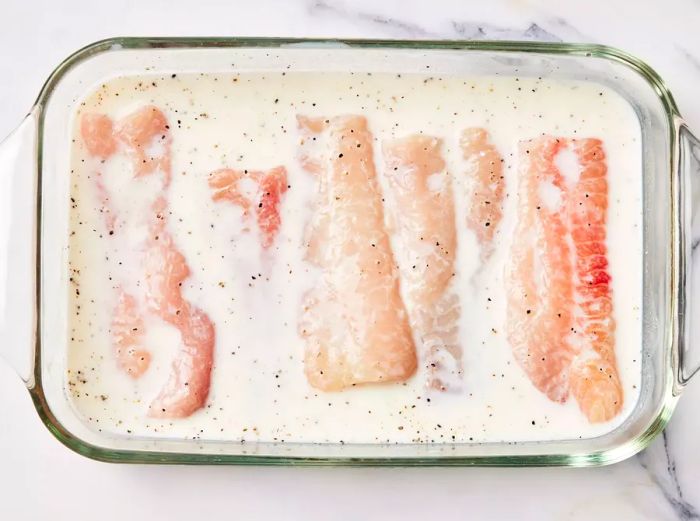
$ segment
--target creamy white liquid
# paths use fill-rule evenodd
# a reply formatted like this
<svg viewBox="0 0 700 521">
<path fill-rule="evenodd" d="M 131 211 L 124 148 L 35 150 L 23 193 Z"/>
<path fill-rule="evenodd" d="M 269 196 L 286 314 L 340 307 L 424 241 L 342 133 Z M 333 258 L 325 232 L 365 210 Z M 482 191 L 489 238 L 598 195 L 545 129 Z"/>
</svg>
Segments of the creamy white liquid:
<svg viewBox="0 0 700 521">
<path fill-rule="evenodd" d="M 617 94 L 595 84 L 505 77 L 462 78 L 421 75 L 274 72 L 266 73 L 145 76 L 116 79 L 100 87 L 77 111 L 72 166 L 74 208 L 72 212 L 70 260 L 74 282 L 69 298 L 72 312 L 66 388 L 78 413 L 95 429 L 129 436 L 299 442 L 488 442 L 587 438 L 609 432 L 623 421 L 636 404 L 641 376 L 642 207 L 640 126 L 631 106 Z M 443 152 L 454 182 L 459 240 L 455 288 L 461 298 L 460 338 L 464 353 L 464 377 L 459 393 L 425 393 L 423 368 L 404 384 L 359 386 L 342 392 L 321 392 L 309 387 L 303 372 L 303 343 L 297 332 L 300 301 L 318 274 L 303 259 L 303 235 L 314 193 L 313 179 L 299 166 L 296 115 L 329 116 L 348 113 L 364 114 L 375 137 L 375 159 L 382 186 L 381 140 L 421 132 L 443 138 Z M 572 398 L 564 405 L 550 401 L 532 385 L 513 357 L 505 333 L 505 293 L 503 275 L 515 226 L 517 142 L 543 133 L 572 137 L 600 137 L 604 142 L 609 170 L 608 248 L 613 292 L 617 360 L 625 396 L 624 410 L 609 423 L 590 425 Z M 208 405 L 185 420 L 157 420 L 147 417 L 148 406 L 166 380 L 180 339 L 173 327 L 149 321 L 146 346 L 152 351 L 152 366 L 136 381 L 117 368 L 108 330 L 115 300 L 115 277 L 139 280 L 139 262 L 124 242 L 138 242 L 138 222 L 121 243 L 108 236 L 93 182 L 98 162 L 88 156 L 77 131 L 77 120 L 82 113 L 100 112 L 117 119 L 148 103 L 158 105 L 168 117 L 172 135 L 173 169 L 168 227 L 193 272 L 182 289 L 186 298 L 207 313 L 217 327 L 214 366 Z M 480 266 L 478 243 L 466 226 L 465 167 L 458 144 L 459 131 L 470 126 L 484 126 L 504 158 L 507 189 L 504 218 L 496 234 L 496 251 L 486 265 Z M 282 203 L 282 227 L 272 250 L 262 254 L 253 222 L 243 222 L 241 210 L 228 203 L 212 203 L 207 175 L 218 168 L 266 169 L 282 164 L 287 168 L 290 187 Z M 128 162 L 118 157 L 102 168 L 107 189 L 119 194 L 113 201 L 125 215 L 137 215 L 141 199 L 148 197 L 148 179 L 134 180 Z"/>
</svg>

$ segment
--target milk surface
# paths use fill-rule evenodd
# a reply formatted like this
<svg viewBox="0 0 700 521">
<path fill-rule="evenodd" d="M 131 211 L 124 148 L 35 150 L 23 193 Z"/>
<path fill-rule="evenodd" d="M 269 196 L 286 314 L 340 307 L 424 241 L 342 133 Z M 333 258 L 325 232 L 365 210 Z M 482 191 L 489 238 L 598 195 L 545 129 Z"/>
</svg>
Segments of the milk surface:
<svg viewBox="0 0 700 521">
<path fill-rule="evenodd" d="M 95 430 L 128 436 L 245 441 L 397 443 L 488 442 L 590 438 L 609 432 L 623 421 L 636 404 L 641 378 L 642 254 L 642 178 L 640 125 L 632 107 L 614 91 L 592 83 L 516 77 L 473 77 L 409 74 L 288 72 L 270 72 L 145 75 L 117 78 L 101 85 L 77 107 L 73 124 L 71 233 L 69 250 L 72 284 L 67 298 L 72 312 L 65 388 L 78 414 Z M 406 383 L 360 386 L 340 392 L 321 392 L 309 386 L 303 373 L 303 342 L 297 331 L 301 299 L 319 274 L 304 258 L 303 241 L 316 186 L 298 162 L 299 139 L 295 116 L 330 116 L 353 113 L 365 115 L 375 139 L 375 164 L 384 190 L 381 142 L 419 132 L 440 137 L 455 193 L 458 236 L 455 287 L 461 298 L 460 340 L 464 353 L 464 377 L 459 392 L 427 392 L 422 368 Z M 616 355 L 626 401 L 622 412 L 608 423 L 590 425 L 572 398 L 565 405 L 551 402 L 533 386 L 514 359 L 506 337 L 506 295 L 503 276 L 516 223 L 518 141 L 545 133 L 568 137 L 595 137 L 603 139 L 609 172 L 608 246 L 616 328 Z M 172 182 L 167 191 L 169 203 L 168 229 L 192 271 L 183 288 L 184 297 L 207 313 L 217 328 L 211 388 L 207 406 L 186 419 L 158 420 L 147 417 L 148 406 L 166 381 L 180 341 L 177 330 L 149 317 L 145 344 L 152 354 L 151 368 L 138 380 L 118 369 L 109 334 L 117 284 L 125 284 L 138 295 L 141 275 L 137 247 L 146 232 L 139 212 L 160 188 L 152 178 L 133 179 L 130 161 L 120 155 L 102 165 L 88 154 L 79 135 L 79 117 L 85 113 L 105 113 L 116 120 L 149 103 L 158 106 L 167 115 L 172 139 Z M 504 217 L 496 233 L 495 254 L 482 266 L 477 241 L 466 226 L 466 168 L 458 143 L 460 131 L 469 126 L 485 126 L 505 161 L 506 193 Z M 213 203 L 207 181 L 210 172 L 220 168 L 263 170 L 284 164 L 290 185 L 281 205 L 282 226 L 273 248 L 262 252 L 253 220 L 244 220 L 241 209 L 224 202 Z M 127 223 L 117 238 L 108 234 L 94 180 L 98 170 L 116 209 Z M 560 166 L 568 170 L 570 161 L 563 157 Z"/>
</svg>

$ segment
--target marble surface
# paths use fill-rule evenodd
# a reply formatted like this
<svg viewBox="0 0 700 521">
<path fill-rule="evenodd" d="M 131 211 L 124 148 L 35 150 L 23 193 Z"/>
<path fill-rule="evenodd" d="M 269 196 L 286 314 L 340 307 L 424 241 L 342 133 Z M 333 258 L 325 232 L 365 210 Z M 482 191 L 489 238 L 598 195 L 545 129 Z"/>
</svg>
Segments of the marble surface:
<svg viewBox="0 0 700 521">
<path fill-rule="evenodd" d="M 0 519 L 182 519 L 229 518 L 248 519 L 448 519 L 617 519 L 690 520 L 700 518 L 700 381 L 690 383 L 667 430 L 643 453 L 617 465 L 596 469 L 357 469 L 116 466 L 89 461 L 62 447 L 40 423 L 25 389 L 9 368 L 0 363 Z M 203 35 L 334 36 L 388 38 L 513 39 L 596 42 L 617 46 L 646 60 L 665 78 L 691 128 L 700 129 L 700 4 L 697 0 L 637 1 L 593 0 L 574 6 L 572 2 L 521 0 L 481 2 L 389 0 L 207 1 L 194 8 L 194 2 L 113 0 L 109 2 L 33 0 L 3 0 L 0 21 L 0 136 L 8 133 L 26 113 L 46 76 L 70 52 L 95 40 L 114 35 Z"/>
</svg>

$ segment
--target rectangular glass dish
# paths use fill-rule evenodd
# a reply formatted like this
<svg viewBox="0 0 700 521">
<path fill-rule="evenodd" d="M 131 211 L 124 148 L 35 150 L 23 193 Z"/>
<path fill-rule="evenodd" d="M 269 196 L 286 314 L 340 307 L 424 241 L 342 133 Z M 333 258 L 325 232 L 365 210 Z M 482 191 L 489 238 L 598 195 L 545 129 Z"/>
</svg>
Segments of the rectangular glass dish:
<svg viewBox="0 0 700 521">
<path fill-rule="evenodd" d="M 619 51 L 602 46 L 509 42 L 469 42 L 331 41 L 268 39 L 158 39 L 124 38 L 95 43 L 71 56 L 52 73 L 30 114 L 14 134 L 0 146 L 0 195 L 5 202 L 7 224 L 0 232 L 5 251 L 0 251 L 0 334 L 4 344 L 0 350 L 26 382 L 41 419 L 60 441 L 79 453 L 100 460 L 126 462 L 260 464 L 403 465 L 596 465 L 616 462 L 641 450 L 663 429 L 685 384 L 697 369 L 698 355 L 690 351 L 693 279 L 692 249 L 697 202 L 700 147 L 683 123 L 665 85 L 648 66 Z M 641 129 L 643 213 L 641 382 L 638 401 L 621 424 L 603 435 L 584 439 L 465 443 L 292 443 L 219 441 L 214 439 L 157 439 L 103 432 L 90 426 L 79 416 L 66 390 L 70 313 L 67 298 L 70 288 L 68 246 L 70 225 L 72 117 L 76 107 L 95 87 L 117 77 L 140 74 L 279 72 L 348 72 L 409 74 L 427 69 L 436 74 L 511 76 L 590 82 L 614 91 L 633 107 Z"/>
</svg>

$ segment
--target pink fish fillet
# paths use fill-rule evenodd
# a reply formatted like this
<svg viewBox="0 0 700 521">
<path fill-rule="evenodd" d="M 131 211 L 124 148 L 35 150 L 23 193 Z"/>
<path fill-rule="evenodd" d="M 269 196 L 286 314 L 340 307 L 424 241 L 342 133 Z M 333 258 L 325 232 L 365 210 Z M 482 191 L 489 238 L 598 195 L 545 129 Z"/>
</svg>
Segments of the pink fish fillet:
<svg viewBox="0 0 700 521">
<path fill-rule="evenodd" d="M 134 377 L 139 377 L 148 369 L 151 359 L 150 353 L 142 347 L 145 330 L 143 319 L 139 312 L 136 300 L 133 296 L 121 290 L 119 294 L 118 304 L 114 311 L 111 326 L 113 344 L 119 367 Z"/>
<path fill-rule="evenodd" d="M 449 287 L 454 275 L 457 243 L 452 180 L 447 172 L 441 153 L 441 141 L 437 138 L 419 134 L 384 142 L 385 175 L 388 181 L 387 206 L 394 232 L 396 249 L 405 301 L 414 335 L 418 338 L 422 358 L 429 373 L 428 387 L 441 390 L 459 386 L 462 372 L 462 350 L 458 342 L 459 298 Z"/>
<path fill-rule="evenodd" d="M 159 108 L 148 105 L 134 112 L 113 125 L 102 115 L 87 115 L 82 124 L 83 128 L 94 129 L 85 140 L 88 150 L 105 160 L 121 146 L 131 159 L 134 177 L 160 175 L 162 188 L 148 208 L 144 208 L 150 235 L 144 246 L 143 261 L 147 289 L 145 306 L 149 312 L 178 329 L 182 344 L 172 366 L 172 370 L 167 382 L 150 406 L 149 415 L 155 417 L 176 418 L 189 416 L 205 404 L 209 392 L 215 337 L 214 327 L 205 313 L 185 300 L 181 291 L 182 284 L 189 276 L 190 272 L 185 259 L 175 245 L 167 229 L 167 191 L 171 178 L 171 138 L 166 117 Z M 141 352 L 132 346 L 140 336 L 135 333 L 143 329 L 143 323 L 135 298 L 122 292 L 113 325 L 113 334 L 117 352 L 122 357 Z"/>
<path fill-rule="evenodd" d="M 81 136 L 89 154 L 103 160 L 107 159 L 116 152 L 117 146 L 117 142 L 114 135 L 112 119 L 107 116 L 102 114 L 84 114 L 80 121 L 80 126 Z"/>
<path fill-rule="evenodd" d="M 597 139 L 577 139 L 570 142 L 581 168 L 578 181 L 571 191 L 568 204 L 571 233 L 575 251 L 575 282 L 577 311 L 575 316 L 576 330 L 573 340 L 578 352 L 570 370 L 570 388 L 581 409 L 591 422 L 607 421 L 618 414 L 623 404 L 623 392 L 618 373 L 614 347 L 615 324 L 612 314 L 613 307 L 606 248 L 607 174 L 605 153 L 601 141 Z"/>
<path fill-rule="evenodd" d="M 254 208 L 260 237 L 260 243 L 264 250 L 270 248 L 274 242 L 281 225 L 280 205 L 283 195 L 288 189 L 286 168 L 279 166 L 266 171 L 244 171 L 225 168 L 214 172 L 210 175 L 209 184 L 213 191 L 212 197 L 213 201 L 228 201 L 242 208 L 244 212 L 244 216 L 248 216 L 251 208 Z M 252 201 L 244 194 L 239 185 L 240 181 L 247 178 L 257 183 L 257 191 Z"/>
<path fill-rule="evenodd" d="M 307 226 L 307 259 L 322 269 L 320 280 L 304 299 L 299 327 L 306 344 L 304 362 L 307 379 L 312 386 L 327 391 L 339 390 L 357 384 L 404 381 L 414 374 L 417 365 L 415 349 L 405 309 L 399 293 L 398 274 L 384 223 L 383 207 L 373 159 L 372 136 L 364 117 L 351 115 L 324 119 L 298 118 L 302 139 L 301 147 L 302 165 L 317 179 L 318 191 L 311 222 Z"/>
<path fill-rule="evenodd" d="M 112 346 L 118 367 L 134 378 L 139 378 L 148 368 L 152 357 L 143 344 L 144 324 L 136 297 L 118 287 L 117 296 L 117 303 L 114 309 L 111 322 Z M 81 118 L 80 125 L 81 137 L 90 155 L 100 160 L 100 166 L 117 151 L 118 143 L 114 135 L 112 121 L 108 116 L 99 114 L 86 114 Z M 101 204 L 100 211 L 104 218 L 107 232 L 110 236 L 114 234 L 116 226 L 116 215 L 110 202 L 110 198 L 102 180 L 102 174 L 98 169 L 94 174 L 94 185 Z"/>
<path fill-rule="evenodd" d="M 520 145 L 521 175 L 519 193 L 519 220 L 512 248 L 512 262 L 508 278 L 508 313 L 509 337 L 516 357 L 536 387 L 556 401 L 565 401 L 570 390 L 590 422 L 608 421 L 622 409 L 623 397 L 614 351 L 614 318 L 606 248 L 607 170 L 602 142 L 597 139 L 567 139 L 545 136 Z M 573 149 L 580 168 L 576 181 L 567 181 L 555 165 L 555 157 L 565 148 Z"/>
<path fill-rule="evenodd" d="M 161 197 L 153 204 L 154 218 L 151 228 L 152 239 L 147 247 L 144 264 L 147 287 L 147 299 L 150 309 L 164 321 L 174 326 L 180 331 L 182 344 L 179 354 L 173 362 L 170 378 L 150 407 L 150 416 L 169 418 L 189 416 L 205 404 L 209 391 L 215 339 L 214 327 L 206 314 L 186 301 L 182 294 L 182 284 L 190 276 L 190 271 L 183 256 L 174 244 L 166 229 L 166 219 L 167 201 Z"/>
<path fill-rule="evenodd" d="M 205 405 L 210 385 L 215 337 L 214 327 L 206 314 L 186 301 L 181 292 L 182 283 L 189 277 L 190 272 L 185 259 L 174 244 L 167 230 L 167 195 L 165 191 L 171 178 L 170 140 L 169 127 L 165 116 L 156 106 L 146 106 L 123 119 L 117 127 L 118 136 L 131 150 L 137 176 L 161 173 L 163 177 L 163 194 L 155 200 L 151 209 L 151 237 L 146 248 L 144 264 L 147 287 L 147 302 L 152 312 L 179 330 L 182 343 L 180 350 L 173 362 L 171 374 L 164 387 L 151 405 L 149 414 L 154 417 L 173 418 L 186 417 Z"/>
<path fill-rule="evenodd" d="M 135 176 L 137 177 L 154 173 L 160 173 L 163 177 L 165 187 L 169 185 L 171 177 L 171 160 L 170 149 L 171 139 L 167 120 L 163 112 L 155 106 L 149 105 L 138 110 L 121 120 L 117 126 L 116 133 L 117 138 L 123 142 L 132 158 Z"/>
<path fill-rule="evenodd" d="M 493 251 L 493 239 L 503 214 L 503 201 L 505 193 L 505 180 L 503 174 L 503 160 L 494 145 L 490 142 L 488 133 L 484 128 L 466 128 L 461 135 L 460 144 L 462 149 L 463 157 L 467 164 L 466 181 L 468 188 L 469 207 L 467 215 L 467 223 L 469 227 L 475 234 L 481 246 L 481 259 L 487 259 Z"/>
<path fill-rule="evenodd" d="M 564 402 L 568 396 L 568 370 L 574 353 L 568 339 L 573 323 L 573 271 L 571 263 L 572 252 L 568 235 L 567 218 L 563 199 L 565 190 L 564 179 L 554 164 L 554 158 L 561 146 L 560 140 L 548 136 L 521 143 L 519 147 L 520 162 L 517 211 L 518 219 L 511 249 L 511 261 L 506 274 L 508 296 L 507 309 L 507 332 L 515 358 L 535 386 L 553 401 Z"/>
</svg>

